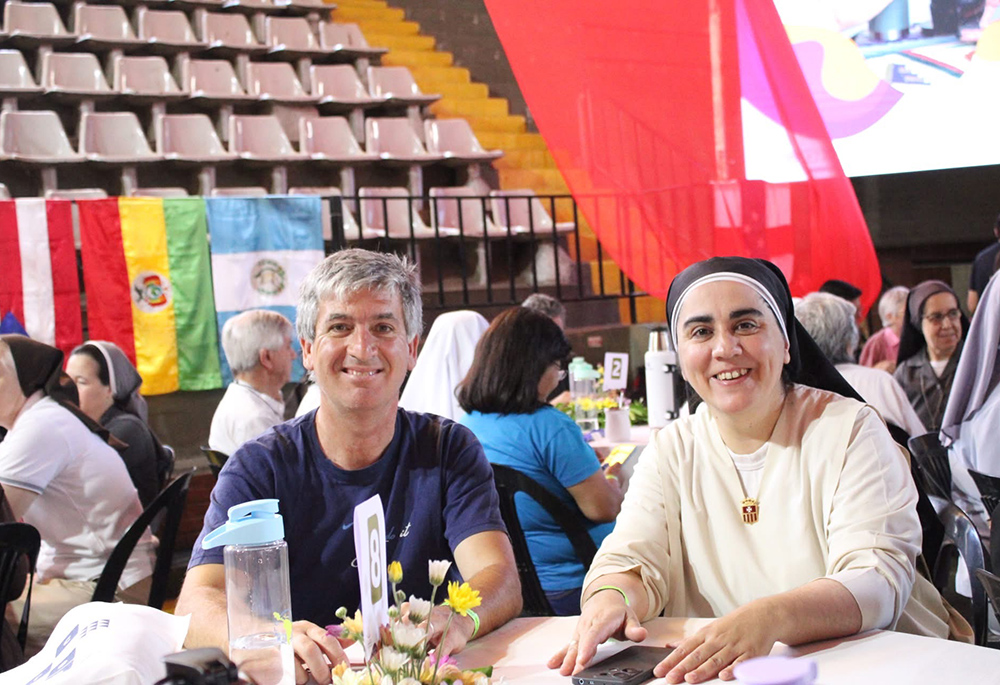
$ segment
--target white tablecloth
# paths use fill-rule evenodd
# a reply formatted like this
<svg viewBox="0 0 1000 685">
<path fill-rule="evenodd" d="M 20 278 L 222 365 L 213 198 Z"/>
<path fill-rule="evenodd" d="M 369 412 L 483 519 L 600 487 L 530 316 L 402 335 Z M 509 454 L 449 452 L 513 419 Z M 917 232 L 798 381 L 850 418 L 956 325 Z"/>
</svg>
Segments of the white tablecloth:
<svg viewBox="0 0 1000 685">
<path fill-rule="evenodd" d="M 794 648 L 778 644 L 772 654 L 806 655 L 817 662 L 819 674 L 817 685 L 948 685 L 962 683 L 981 685 L 1000 684 L 1000 651 L 958 643 L 885 631 L 875 631 L 845 639 L 821 642 Z M 548 683 L 564 685 L 571 680 L 545 667 L 549 657 L 569 639 L 577 618 L 520 618 L 472 643 L 457 656 L 460 666 L 467 668 L 495 665 L 493 683 L 503 677 L 508 685 L 544 685 Z M 661 619 L 646 623 L 650 636 L 644 644 L 661 645 L 690 634 L 707 623 L 706 619 Z M 597 655 L 605 656 L 625 648 L 627 644 L 603 644 Z M 656 679 L 654 683 L 665 683 L 665 679 Z"/>
</svg>

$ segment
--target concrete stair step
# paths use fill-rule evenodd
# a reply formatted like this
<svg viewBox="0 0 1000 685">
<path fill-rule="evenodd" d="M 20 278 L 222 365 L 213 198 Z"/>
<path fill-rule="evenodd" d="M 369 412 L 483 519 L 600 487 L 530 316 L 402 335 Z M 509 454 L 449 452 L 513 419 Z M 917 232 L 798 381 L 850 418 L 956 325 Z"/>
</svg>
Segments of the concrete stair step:
<svg viewBox="0 0 1000 685">
<path fill-rule="evenodd" d="M 520 115 L 508 115 L 504 116 L 464 116 L 476 134 L 488 132 L 503 134 L 522 134 L 526 129 L 526 121 L 524 117 Z"/>
<path fill-rule="evenodd" d="M 430 51 L 392 50 L 381 57 L 382 66 L 407 66 L 414 72 L 414 76 L 418 83 L 423 88 L 421 81 L 415 74 L 417 69 L 451 67 L 455 61 L 452 52 L 438 51 Z M 437 89 L 432 92 L 441 92 Z"/>
<path fill-rule="evenodd" d="M 400 22 L 405 20 L 405 10 L 383 6 L 348 5 L 337 3 L 337 7 L 332 11 L 332 16 L 335 21 L 346 22 L 378 21 L 385 22 Z"/>
<path fill-rule="evenodd" d="M 509 115 L 509 104 L 507 100 L 502 98 L 486 98 L 473 100 L 443 99 L 429 106 L 429 110 L 436 116 L 448 116 L 503 117 Z"/>
<path fill-rule="evenodd" d="M 482 83 L 436 83 L 426 89 L 418 80 L 418 84 L 424 92 L 431 92 L 438 93 L 448 99 L 461 100 L 485 100 L 489 98 L 489 89 L 487 85 Z"/>
<path fill-rule="evenodd" d="M 401 35 L 365 32 L 365 37 L 370 45 L 384 47 L 394 50 L 418 51 L 425 50 L 430 51 L 435 49 L 435 38 L 431 36 L 417 35 Z"/>
<path fill-rule="evenodd" d="M 499 169 L 500 185 L 502 189 L 533 188 L 537 194 L 560 194 L 567 193 L 568 189 L 560 172 L 556 169 L 536 169 Z"/>
<path fill-rule="evenodd" d="M 489 149 L 520 150 L 548 150 L 543 140 L 539 134 L 495 131 L 490 129 L 477 127 L 480 120 L 469 119 L 470 124 L 483 146 Z"/>
<path fill-rule="evenodd" d="M 324 0 L 340 7 L 378 7 L 383 8 L 388 7 L 388 3 L 384 0 Z"/>
<path fill-rule="evenodd" d="M 357 23 L 367 38 L 369 33 L 376 34 L 407 35 L 418 35 L 420 32 L 420 24 L 412 21 L 359 20 Z"/>
<path fill-rule="evenodd" d="M 411 68 L 414 78 L 423 89 L 423 83 L 442 82 L 471 83 L 471 75 L 468 69 L 461 67 L 449 66 L 445 67 L 431 66 L 415 66 Z M 423 53 L 426 54 L 442 54 L 440 53 Z M 385 63 L 385 57 L 383 57 L 383 63 Z M 394 54 L 390 51 L 389 55 Z"/>
<path fill-rule="evenodd" d="M 494 167 L 498 169 L 533 168 L 555 168 L 555 163 L 548 151 L 531 149 L 531 150 L 512 149 L 506 151 L 504 157 L 494 162 Z"/>
</svg>

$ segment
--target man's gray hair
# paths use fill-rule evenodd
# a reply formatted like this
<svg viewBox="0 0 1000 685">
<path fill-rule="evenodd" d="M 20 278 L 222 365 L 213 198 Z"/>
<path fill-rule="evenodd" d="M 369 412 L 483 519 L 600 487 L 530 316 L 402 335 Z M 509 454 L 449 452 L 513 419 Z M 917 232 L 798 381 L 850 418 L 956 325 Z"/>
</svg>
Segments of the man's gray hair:
<svg viewBox="0 0 1000 685">
<path fill-rule="evenodd" d="M 526 298 L 523 302 L 521 306 L 541 313 L 552 319 L 561 318 L 565 320 L 566 311 L 564 305 L 557 299 L 549 295 L 542 293 L 534 293 Z"/>
<path fill-rule="evenodd" d="M 904 286 L 895 286 L 886 291 L 879 300 L 878 309 L 879 316 L 883 327 L 888 327 L 891 323 L 890 319 L 893 314 L 901 314 L 904 308 L 910 290 Z"/>
<path fill-rule="evenodd" d="M 301 285 L 297 310 L 296 327 L 299 338 L 311 341 L 315 338 L 317 319 L 321 302 L 330 298 L 341 300 L 362 291 L 371 291 L 387 294 L 398 294 L 401 302 L 407 339 L 411 341 L 422 332 L 422 310 L 421 289 L 416 266 L 394 254 L 377 252 L 354 248 L 339 251 L 329 256 L 309 273 Z"/>
<path fill-rule="evenodd" d="M 855 321 L 856 310 L 853 304 L 835 295 L 821 292 L 814 292 L 807 295 L 794 305 L 795 316 L 815 341 L 823 353 L 832 363 L 836 364 L 854 361 L 854 354 L 859 341 L 859 334 Z"/>
<path fill-rule="evenodd" d="M 253 369 L 259 364 L 259 350 L 279 350 L 285 346 L 286 338 L 291 339 L 294 333 L 292 323 L 284 316 L 274 311 L 258 309 L 246 311 L 227 320 L 223 327 L 221 341 L 229 366 L 234 374 L 244 373 Z"/>
</svg>

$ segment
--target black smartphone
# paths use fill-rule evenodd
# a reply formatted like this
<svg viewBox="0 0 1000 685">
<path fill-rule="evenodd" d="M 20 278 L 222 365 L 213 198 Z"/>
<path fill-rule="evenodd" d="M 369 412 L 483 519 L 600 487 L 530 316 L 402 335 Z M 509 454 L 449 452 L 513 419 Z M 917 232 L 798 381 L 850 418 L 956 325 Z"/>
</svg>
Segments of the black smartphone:
<svg viewBox="0 0 1000 685">
<path fill-rule="evenodd" d="M 600 662 L 591 665 L 571 678 L 574 685 L 637 685 L 653 679 L 653 668 L 674 650 L 669 647 L 632 646 Z"/>
</svg>

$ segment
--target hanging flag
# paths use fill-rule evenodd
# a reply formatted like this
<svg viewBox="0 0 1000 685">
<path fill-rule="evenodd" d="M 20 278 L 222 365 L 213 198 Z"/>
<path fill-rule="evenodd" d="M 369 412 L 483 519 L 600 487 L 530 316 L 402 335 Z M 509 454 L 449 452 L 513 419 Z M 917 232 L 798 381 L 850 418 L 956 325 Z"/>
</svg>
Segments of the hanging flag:
<svg viewBox="0 0 1000 685">
<path fill-rule="evenodd" d="M 673 276 L 689 264 L 718 254 L 766 258 L 781 267 L 795 295 L 803 295 L 834 277 L 861 287 L 866 307 L 879 295 L 881 280 L 873 245 L 849 179 L 845 176 L 772 0 L 706 0 L 684 3 L 641 0 L 589 4 L 585 13 L 574 0 L 486 0 L 486 5 L 530 110 L 581 210 L 605 250 L 639 287 L 663 300 Z M 745 106 L 748 98 L 775 115 L 774 141 L 745 140 L 746 122 L 756 114 Z M 754 155 L 788 150 L 794 171 L 777 176 L 760 171 L 772 168 Z"/>
<path fill-rule="evenodd" d="M 0 313 L 0 317 L 11 313 L 33 339 L 57 347 L 67 354 L 82 341 L 82 324 L 79 283 L 73 238 L 71 202 L 63 200 L 46 200 L 39 197 L 0 201 Z"/>
<path fill-rule="evenodd" d="M 212 269 L 218 328 L 220 332 L 229 318 L 249 309 L 268 309 L 282 314 L 294 324 L 299 287 L 308 272 L 324 259 L 320 198 L 272 196 L 245 198 L 206 198 L 208 223 L 211 240 Z M 224 354 L 220 354 L 220 363 L 227 383 L 232 378 Z M 300 355 L 293 370 L 293 380 L 300 378 L 304 371 Z M 301 353 L 297 337 L 293 335 L 293 345 Z"/>
<path fill-rule="evenodd" d="M 119 198 L 79 201 L 82 255 L 90 338 L 115 342 L 136 366 L 143 379 L 142 393 L 149 395 L 185 390 L 202 390 L 222 387 L 218 356 L 218 341 L 212 292 L 204 200 L 200 198 Z"/>
</svg>

